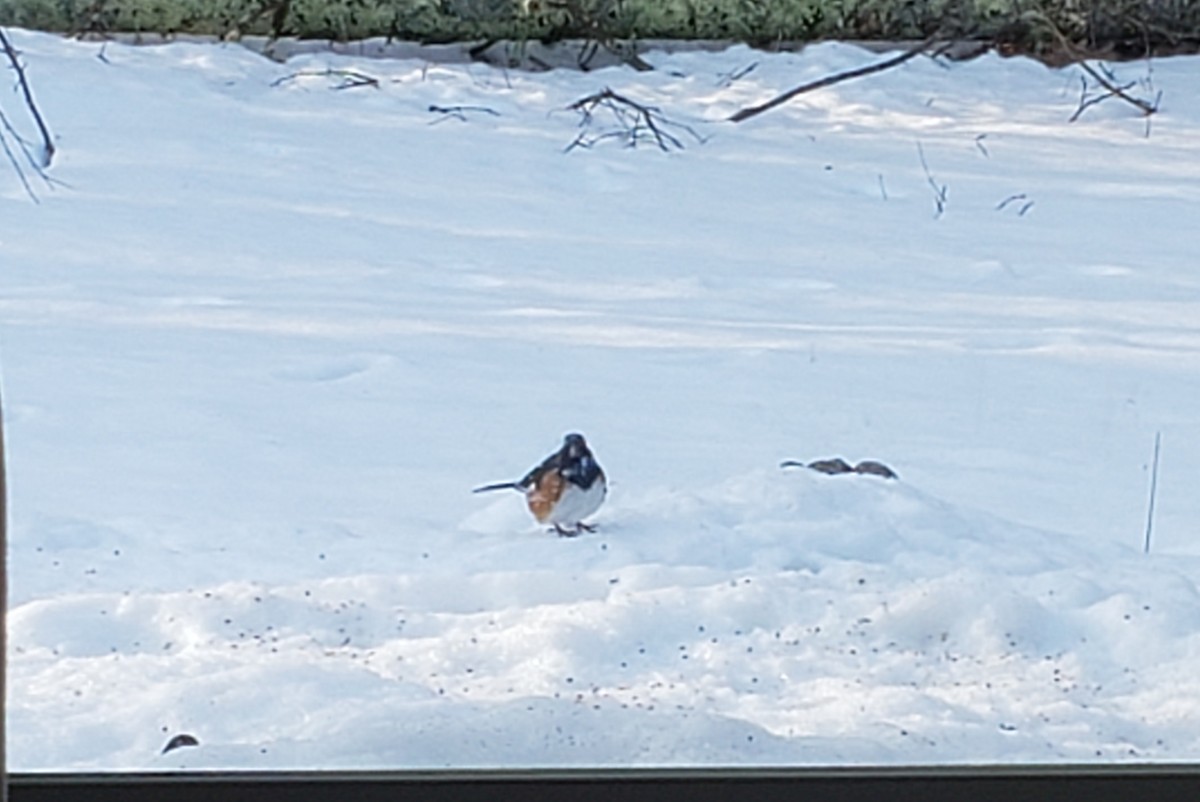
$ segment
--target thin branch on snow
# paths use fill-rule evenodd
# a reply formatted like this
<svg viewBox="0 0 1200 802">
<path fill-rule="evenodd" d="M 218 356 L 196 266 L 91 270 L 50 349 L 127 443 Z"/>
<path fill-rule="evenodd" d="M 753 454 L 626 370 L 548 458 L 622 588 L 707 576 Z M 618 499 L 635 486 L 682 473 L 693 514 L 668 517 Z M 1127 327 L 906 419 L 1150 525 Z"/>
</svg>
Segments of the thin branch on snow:
<svg viewBox="0 0 1200 802">
<path fill-rule="evenodd" d="M 848 80 L 880 72 L 899 65 L 927 51 L 942 34 L 939 30 L 911 48 L 898 55 L 873 64 L 828 76 L 796 87 L 760 105 L 744 108 L 727 118 L 732 122 L 741 122 L 785 103 L 804 93 L 836 84 Z M 940 48 L 935 55 L 941 52 Z"/>
<path fill-rule="evenodd" d="M 1157 111 L 1157 106 L 1161 98 L 1161 90 L 1156 96 L 1154 101 L 1151 105 L 1147 101 L 1127 95 L 1127 91 L 1136 86 L 1138 82 L 1128 82 L 1121 87 L 1098 77 L 1097 81 L 1106 91 L 1101 94 L 1095 95 L 1090 94 L 1091 88 L 1085 76 L 1081 76 L 1081 84 L 1080 101 L 1074 113 L 1069 118 L 1068 122 L 1076 122 L 1088 108 L 1115 97 L 1124 98 L 1142 110 L 1147 117 Z M 1088 75 L 1096 76 L 1100 74 L 1085 63 L 1079 64 Z"/>
<path fill-rule="evenodd" d="M 8 136 L 0 135 L 0 148 L 2 148 L 7 158 L 17 175 L 26 193 L 35 203 L 39 202 L 37 196 L 29 182 L 28 178 L 17 157 L 10 147 Z M 0 111 L 0 119 L 6 131 L 12 131 L 11 126 L 7 118 Z"/>
<path fill-rule="evenodd" d="M 271 86 L 276 87 L 308 77 L 339 78 L 340 82 L 330 88 L 334 90 L 340 90 L 364 87 L 380 88 L 380 81 L 375 77 L 353 70 L 331 68 L 326 70 L 302 71 L 283 76 L 272 82 Z"/>
<path fill-rule="evenodd" d="M 1144 545 L 1144 553 L 1150 553 L 1158 478 L 1159 461 L 1161 449 L 1161 431 L 1157 431 L 1155 436 L 1153 460 L 1152 467 Z"/>
<path fill-rule="evenodd" d="M 18 53 L 4 31 L 0 28 L 0 44 L 17 78 L 17 87 L 21 93 L 27 110 L 43 139 L 40 148 L 20 134 L 7 114 L 0 107 L 0 146 L 27 194 L 35 203 L 39 201 L 20 157 L 22 155 L 29 168 L 48 186 L 53 186 L 57 183 L 47 175 L 46 171 L 51 164 L 56 150 L 52 136 L 36 104 Z M 19 156 L 14 145 L 20 152 Z"/>
<path fill-rule="evenodd" d="M 56 150 L 52 136 L 34 100 L 23 66 L 17 53 L 4 31 L 0 28 L 0 43 L 17 77 L 17 81 L 27 108 L 38 129 L 43 142 L 42 152 L 40 161 L 40 169 L 48 168 L 52 162 L 53 156 Z"/>
<path fill-rule="evenodd" d="M 724 73 L 718 75 L 717 87 L 727 88 L 733 85 L 737 81 L 754 71 L 758 66 L 760 62 L 755 61 L 744 67 Z"/>
<path fill-rule="evenodd" d="M 603 141 L 614 139 L 623 141 L 627 147 L 634 148 L 643 143 L 652 143 L 665 152 L 674 149 L 684 149 L 684 142 L 668 130 L 672 128 L 685 132 L 700 144 L 706 140 L 689 126 L 671 120 L 663 115 L 660 108 L 640 104 L 615 92 L 608 87 L 601 91 L 580 99 L 566 108 L 580 113 L 580 128 L 589 129 L 595 124 L 595 113 L 601 109 L 607 110 L 617 128 L 590 136 L 585 129 L 564 150 L 568 152 L 578 147 L 588 149 Z"/>
<path fill-rule="evenodd" d="M 1011 204 L 1017 201 L 1026 199 L 1028 197 L 1023 192 L 1018 194 L 1010 195 L 1000 202 L 999 202 L 995 208 L 997 211 L 1001 211 Z"/>
<path fill-rule="evenodd" d="M 918 140 L 917 145 L 920 161 L 924 171 L 926 179 L 933 191 L 936 211 L 935 218 L 939 218 L 944 213 L 947 200 L 948 189 L 946 185 L 938 183 L 933 176 L 926 159 L 923 148 Z"/>
<path fill-rule="evenodd" d="M 461 105 L 448 107 L 444 107 L 436 105 L 430 105 L 427 110 L 432 113 L 437 113 L 443 116 L 430 122 L 431 125 L 438 124 L 448 119 L 455 119 L 466 122 L 468 113 L 477 113 L 486 114 L 499 117 L 500 113 L 488 107 Z"/>
<path fill-rule="evenodd" d="M 31 143 L 18 132 L 7 115 L 0 108 L 0 140 L 4 140 L 6 149 L 8 148 L 8 138 L 10 138 L 20 146 L 26 161 L 32 169 L 39 172 L 42 168 L 41 160 L 34 155 Z M 11 156 L 19 169 L 20 163 L 15 154 Z"/>
<path fill-rule="evenodd" d="M 1082 79 L 1083 87 L 1079 106 L 1068 121 L 1075 122 L 1086 109 L 1115 97 L 1135 107 L 1146 117 L 1157 113 L 1162 94 L 1160 90 L 1152 101 L 1129 94 L 1129 90 L 1136 86 L 1138 82 L 1130 82 L 1124 85 L 1119 85 L 1114 75 L 1101 62 L 1098 69 L 1088 62 L 1087 55 L 1073 44 L 1051 19 L 1037 12 L 1034 17 L 1044 24 L 1058 42 L 1063 51 L 1098 85 L 1104 90 L 1103 94 L 1092 97 L 1088 96 L 1088 87 L 1086 78 Z M 1147 136 L 1150 131 L 1147 123 Z"/>
<path fill-rule="evenodd" d="M 1018 193 L 1007 197 L 998 203 L 995 207 L 996 211 L 1002 211 L 1010 205 L 1019 201 L 1026 201 L 1019 208 L 1017 212 L 1017 216 L 1024 216 L 1034 204 L 1034 201 L 1028 199 L 1026 193 Z"/>
<path fill-rule="evenodd" d="M 1151 115 L 1157 112 L 1162 92 L 1158 92 L 1153 102 L 1127 94 L 1129 89 L 1135 86 L 1137 82 L 1131 82 L 1123 86 L 1119 86 L 1099 70 L 1090 65 L 1086 60 L 1079 61 L 1079 66 L 1101 86 L 1107 91 L 1107 95 L 1101 96 L 1100 101 L 1109 97 L 1117 97 L 1136 107 L 1145 115 Z M 1076 120 L 1082 111 L 1082 107 L 1070 120 Z"/>
</svg>

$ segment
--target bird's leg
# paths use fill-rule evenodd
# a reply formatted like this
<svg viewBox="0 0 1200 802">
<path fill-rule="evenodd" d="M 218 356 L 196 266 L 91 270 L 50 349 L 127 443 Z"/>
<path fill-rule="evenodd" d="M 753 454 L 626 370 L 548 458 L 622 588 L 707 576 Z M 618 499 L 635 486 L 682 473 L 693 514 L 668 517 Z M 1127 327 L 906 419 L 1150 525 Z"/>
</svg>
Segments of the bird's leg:
<svg viewBox="0 0 1200 802">
<path fill-rule="evenodd" d="M 586 524 L 582 522 L 578 522 L 576 525 L 576 529 L 577 533 L 585 531 L 589 533 L 594 533 L 598 527 L 594 524 Z"/>
</svg>

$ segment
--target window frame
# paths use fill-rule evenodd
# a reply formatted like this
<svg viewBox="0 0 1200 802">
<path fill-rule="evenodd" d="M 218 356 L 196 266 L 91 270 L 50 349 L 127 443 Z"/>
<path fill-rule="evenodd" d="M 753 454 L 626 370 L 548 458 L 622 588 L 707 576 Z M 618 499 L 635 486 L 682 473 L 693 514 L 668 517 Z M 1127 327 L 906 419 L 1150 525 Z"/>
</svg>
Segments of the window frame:
<svg viewBox="0 0 1200 802">
<path fill-rule="evenodd" d="M 715 800 L 762 800 L 863 802 L 895 799 L 925 802 L 1082 799 L 1094 802 L 1135 799 L 1180 800 L 1200 798 L 1200 766 L 1193 764 L 1088 765 L 765 768 L 486 770 L 371 772 L 316 771 L 165 773 L 24 773 L 11 776 L 11 802 L 130 802 L 216 800 L 288 800 L 292 802 L 330 802 L 348 799 L 364 802 L 417 798 L 425 802 L 516 799 L 522 802 L 569 799 L 573 802 L 659 800 L 679 797 L 692 802 Z"/>
</svg>

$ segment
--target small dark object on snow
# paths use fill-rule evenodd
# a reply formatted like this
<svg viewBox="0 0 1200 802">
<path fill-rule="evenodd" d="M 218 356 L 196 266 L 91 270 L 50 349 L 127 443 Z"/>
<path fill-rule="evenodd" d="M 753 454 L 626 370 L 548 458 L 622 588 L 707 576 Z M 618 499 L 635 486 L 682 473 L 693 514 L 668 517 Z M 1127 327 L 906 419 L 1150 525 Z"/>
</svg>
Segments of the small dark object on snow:
<svg viewBox="0 0 1200 802">
<path fill-rule="evenodd" d="M 896 473 L 883 463 L 872 460 L 864 460 L 853 466 L 840 457 L 835 457 L 806 463 L 793 460 L 786 460 L 780 464 L 780 468 L 797 467 L 803 467 L 830 475 L 854 473 L 877 476 L 888 479 L 894 479 L 898 478 Z"/>
<path fill-rule="evenodd" d="M 854 468 L 854 472 L 861 474 L 868 474 L 877 476 L 888 479 L 893 479 L 898 478 L 896 473 L 887 466 L 880 462 L 872 460 L 865 460 L 859 462 Z"/>
<path fill-rule="evenodd" d="M 822 473 L 831 475 L 852 472 L 852 466 L 842 459 L 836 458 L 824 459 L 811 462 L 804 466 Z"/>
<path fill-rule="evenodd" d="M 163 749 L 161 754 L 165 754 L 179 748 L 186 747 L 198 746 L 199 742 L 197 738 L 189 734 L 184 733 L 176 735 L 170 739 Z"/>
</svg>

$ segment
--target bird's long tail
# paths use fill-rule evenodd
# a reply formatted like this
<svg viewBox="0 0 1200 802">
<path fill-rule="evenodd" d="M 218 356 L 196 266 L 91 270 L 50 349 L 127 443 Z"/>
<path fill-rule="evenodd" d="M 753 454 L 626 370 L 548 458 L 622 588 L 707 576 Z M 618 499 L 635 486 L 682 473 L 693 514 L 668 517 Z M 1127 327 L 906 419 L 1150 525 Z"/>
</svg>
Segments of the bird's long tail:
<svg viewBox="0 0 1200 802">
<path fill-rule="evenodd" d="M 498 483 L 481 486 L 473 489 L 472 493 L 477 493 L 486 492 L 503 489 L 514 489 L 521 490 L 523 489 L 518 482 L 501 482 L 503 483 Z"/>
</svg>

